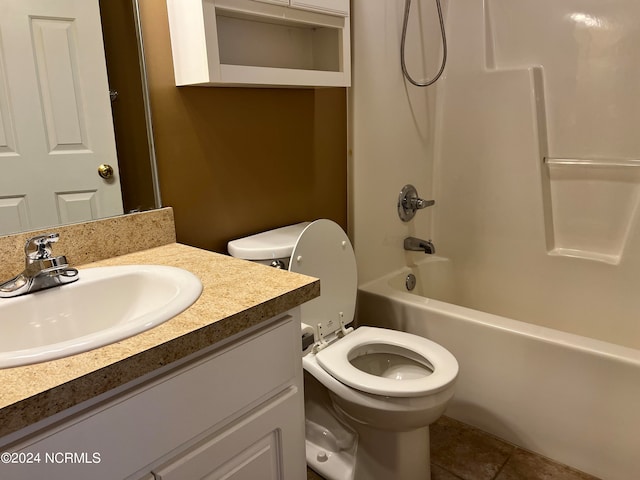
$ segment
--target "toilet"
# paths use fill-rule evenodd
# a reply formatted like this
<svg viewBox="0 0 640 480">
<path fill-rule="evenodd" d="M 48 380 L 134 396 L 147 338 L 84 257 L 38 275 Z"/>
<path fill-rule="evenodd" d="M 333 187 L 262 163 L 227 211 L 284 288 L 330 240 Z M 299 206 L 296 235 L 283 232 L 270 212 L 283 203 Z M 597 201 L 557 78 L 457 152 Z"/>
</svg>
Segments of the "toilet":
<svg viewBox="0 0 640 480">
<path fill-rule="evenodd" d="M 228 249 L 232 256 L 262 263 L 319 278 L 321 283 L 321 296 L 301 306 L 306 428 L 306 453 L 308 465 L 328 480 L 376 480 L 381 479 L 422 480 L 430 478 L 429 425 L 441 416 L 454 393 L 454 386 L 458 372 L 458 364 L 454 356 L 443 347 L 425 338 L 400 331 L 364 326 L 354 328 L 348 325 L 354 320 L 357 286 L 356 261 L 351 243 L 342 228 L 333 221 L 323 219 L 280 228 L 229 242 Z"/>
</svg>

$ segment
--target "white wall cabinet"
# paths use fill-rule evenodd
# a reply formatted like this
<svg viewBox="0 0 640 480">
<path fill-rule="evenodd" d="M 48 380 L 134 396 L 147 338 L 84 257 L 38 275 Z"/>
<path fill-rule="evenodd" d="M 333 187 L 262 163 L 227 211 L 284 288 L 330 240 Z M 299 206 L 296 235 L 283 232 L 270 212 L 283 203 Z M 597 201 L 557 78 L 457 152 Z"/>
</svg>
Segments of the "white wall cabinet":
<svg viewBox="0 0 640 480">
<path fill-rule="evenodd" d="M 253 0 L 265 3 L 269 3 L 293 7 L 317 12 L 343 16 L 349 16 L 349 0 Z"/>
<path fill-rule="evenodd" d="M 320 87 L 325 86 L 349 86 L 351 78 L 349 4 L 347 0 L 167 0 L 168 13 L 176 86 L 190 85 L 213 86 L 219 85 Z"/>
<path fill-rule="evenodd" d="M 73 413 L 51 426 L 2 447 L 2 451 L 15 452 L 23 458 L 38 458 L 38 462 L 0 465 L 0 476 L 5 480 L 42 478 L 66 480 L 75 478 L 145 480 L 186 480 L 200 478 L 264 479 L 269 480 L 283 479 L 298 480 L 306 475 L 302 378 L 299 319 L 296 311 L 267 323 L 265 327 L 222 348 L 214 348 L 167 370 L 163 373 L 89 408 Z"/>
</svg>

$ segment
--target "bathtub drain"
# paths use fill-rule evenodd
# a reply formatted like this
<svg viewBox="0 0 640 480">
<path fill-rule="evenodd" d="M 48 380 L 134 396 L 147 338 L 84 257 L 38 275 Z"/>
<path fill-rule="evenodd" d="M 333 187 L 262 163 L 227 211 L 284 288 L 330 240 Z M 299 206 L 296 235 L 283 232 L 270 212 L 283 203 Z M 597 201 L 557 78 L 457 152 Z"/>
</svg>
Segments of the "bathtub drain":
<svg viewBox="0 0 640 480">
<path fill-rule="evenodd" d="M 415 288 L 416 284 L 416 279 L 415 275 L 411 274 L 408 274 L 406 278 L 405 285 L 408 291 L 412 291 Z"/>
</svg>

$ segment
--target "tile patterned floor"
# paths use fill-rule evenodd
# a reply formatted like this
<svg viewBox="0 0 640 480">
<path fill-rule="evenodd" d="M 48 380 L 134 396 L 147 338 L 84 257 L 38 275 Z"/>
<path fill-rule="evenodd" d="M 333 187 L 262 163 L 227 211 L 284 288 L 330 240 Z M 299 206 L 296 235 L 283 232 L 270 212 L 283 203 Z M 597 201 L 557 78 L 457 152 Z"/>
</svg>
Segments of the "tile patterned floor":
<svg viewBox="0 0 640 480">
<path fill-rule="evenodd" d="M 598 480 L 597 478 L 524 450 L 475 428 L 447 417 L 443 417 L 430 428 L 431 442 L 432 480 Z M 307 480 L 325 480 L 308 468 Z"/>
</svg>

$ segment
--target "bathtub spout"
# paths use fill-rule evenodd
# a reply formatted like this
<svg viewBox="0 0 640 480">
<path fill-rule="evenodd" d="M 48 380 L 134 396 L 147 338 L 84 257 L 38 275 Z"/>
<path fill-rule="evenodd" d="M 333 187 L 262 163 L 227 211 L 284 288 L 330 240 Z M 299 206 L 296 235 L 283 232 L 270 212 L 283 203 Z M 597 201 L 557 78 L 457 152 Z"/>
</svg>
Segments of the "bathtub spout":
<svg viewBox="0 0 640 480">
<path fill-rule="evenodd" d="M 408 237 L 404 239 L 404 249 L 411 251 L 422 251 L 426 254 L 435 254 L 435 247 L 431 240 L 424 240 L 413 237 Z"/>
</svg>

